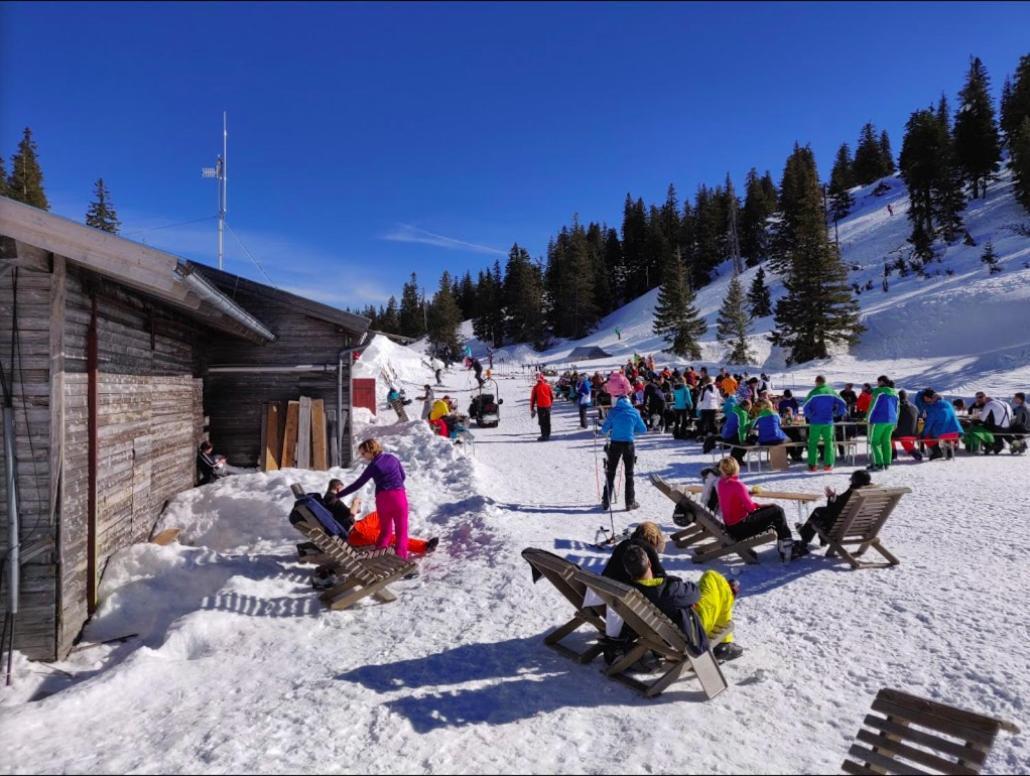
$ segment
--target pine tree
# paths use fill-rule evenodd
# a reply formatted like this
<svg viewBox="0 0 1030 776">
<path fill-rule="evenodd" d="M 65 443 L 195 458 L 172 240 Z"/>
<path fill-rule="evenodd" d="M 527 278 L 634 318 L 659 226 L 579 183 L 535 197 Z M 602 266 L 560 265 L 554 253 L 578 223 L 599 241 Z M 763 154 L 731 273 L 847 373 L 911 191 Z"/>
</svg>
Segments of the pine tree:
<svg viewBox="0 0 1030 776">
<path fill-rule="evenodd" d="M 545 273 L 545 286 L 549 303 L 550 321 L 554 334 L 559 337 L 580 338 L 586 335 L 596 323 L 598 316 L 594 300 L 593 284 L 594 280 L 585 230 L 575 219 L 571 231 L 565 226 L 549 247 L 547 269 Z"/>
<path fill-rule="evenodd" d="M 428 310 L 428 338 L 435 352 L 456 353 L 460 351 L 458 332 L 461 322 L 461 312 L 453 293 L 453 282 L 449 272 L 444 271 L 441 277 L 438 289 Z"/>
<path fill-rule="evenodd" d="M 703 287 L 710 282 L 713 269 L 722 261 L 724 255 L 723 251 L 724 225 L 722 202 L 722 193 L 720 189 L 711 190 L 702 183 L 698 188 L 695 200 L 695 255 L 690 280 L 692 287 Z"/>
<path fill-rule="evenodd" d="M 515 243 L 510 251 L 503 282 L 502 301 L 505 313 L 505 334 L 507 341 L 538 344 L 542 339 L 544 321 L 542 314 L 544 289 L 538 268 L 533 263 L 527 251 Z"/>
<path fill-rule="evenodd" d="M 623 263 L 625 270 L 625 293 L 627 299 L 633 299 L 647 291 L 647 264 L 646 260 L 647 218 L 643 198 L 638 198 L 635 202 L 627 192 L 624 208 L 622 232 L 622 243 Z"/>
<path fill-rule="evenodd" d="M 761 181 L 762 190 L 766 198 L 768 208 L 770 213 L 776 212 L 779 208 L 779 195 L 776 187 L 770 172 L 767 169 Z"/>
<path fill-rule="evenodd" d="M 753 318 L 760 318 L 768 316 L 772 314 L 772 308 L 771 295 L 769 290 L 765 283 L 765 272 L 763 267 L 759 267 L 751 286 L 748 296 L 748 300 Z"/>
<path fill-rule="evenodd" d="M 1002 271 L 991 240 L 988 240 L 981 256 L 981 261 L 987 266 L 989 274 L 992 275 Z"/>
<path fill-rule="evenodd" d="M 867 185 L 888 174 L 873 123 L 866 123 L 862 129 L 856 149 L 852 168 L 855 184 L 860 185 Z"/>
<path fill-rule="evenodd" d="M 744 295 L 738 276 L 734 275 L 729 284 L 727 293 L 717 319 L 717 338 L 727 349 L 726 360 L 732 364 L 747 364 L 752 362 L 752 355 L 749 349 L 747 336 L 751 321 L 751 317 L 746 308 Z"/>
<path fill-rule="evenodd" d="M 674 251 L 674 242 L 670 242 L 664 234 L 663 213 L 653 204 L 650 208 L 647 223 L 645 246 L 646 265 L 645 288 L 649 290 L 660 285 L 662 270 L 668 258 Z"/>
<path fill-rule="evenodd" d="M 792 257 L 802 233 L 799 229 L 800 224 L 810 222 L 817 218 L 825 223 L 822 193 L 817 180 L 818 196 L 812 198 L 811 175 L 815 167 L 814 157 L 809 146 L 802 148 L 796 143 L 785 166 L 779 192 L 780 217 L 773 230 L 771 244 L 771 268 L 781 275 L 789 271 Z"/>
<path fill-rule="evenodd" d="M 473 318 L 476 312 L 475 307 L 475 285 L 472 280 L 470 272 L 466 271 L 460 283 L 459 290 L 456 296 L 462 315 L 463 320 L 467 320 Z"/>
<path fill-rule="evenodd" d="M 0 154 L 0 196 L 7 196 L 7 176 L 3 156 Z"/>
<path fill-rule="evenodd" d="M 1006 85 L 1002 95 L 1001 108 L 1001 127 L 1009 143 L 1013 137 L 1019 130 L 1024 120 L 1030 116 L 1030 54 L 1021 56 L 1013 81 L 1006 80 Z"/>
<path fill-rule="evenodd" d="M 752 168 L 747 175 L 744 206 L 740 218 L 740 251 L 749 267 L 754 266 L 768 254 L 768 229 L 767 222 L 773 211 L 770 207 L 756 169 Z"/>
<path fill-rule="evenodd" d="M 1009 143 L 1011 157 L 1009 163 L 1013 173 L 1014 183 L 1014 195 L 1027 211 L 1030 211 L 1030 115 L 1024 118 L 1021 126 L 1011 134 Z"/>
<path fill-rule="evenodd" d="M 941 155 L 939 160 L 940 172 L 933 191 L 934 205 L 934 214 L 942 237 L 948 244 L 955 243 L 963 230 L 963 224 L 961 214 L 965 207 L 964 179 L 956 154 L 954 137 L 951 129 L 946 96 L 942 94 L 937 110 L 937 120 L 943 134 Z"/>
<path fill-rule="evenodd" d="M 420 295 L 416 274 L 412 272 L 408 282 L 403 285 L 399 312 L 400 332 L 403 336 L 415 338 L 422 337 L 426 332 L 425 322 L 426 318 L 426 312 L 423 307 L 424 301 Z"/>
<path fill-rule="evenodd" d="M 586 229 L 586 238 L 593 275 L 593 283 L 594 303 L 599 315 L 606 315 L 615 309 L 611 281 L 611 273 L 607 265 L 605 245 L 607 228 L 601 224 L 591 222 Z"/>
<path fill-rule="evenodd" d="M 786 350 L 788 363 L 799 363 L 828 356 L 830 344 L 856 344 L 863 330 L 858 318 L 858 305 L 847 283 L 847 273 L 838 253 L 828 241 L 822 206 L 822 193 L 814 158 L 810 148 L 795 147 L 784 172 L 783 199 L 784 243 L 789 246 L 784 284 L 787 293 L 775 306 L 775 328 L 769 340 Z"/>
<path fill-rule="evenodd" d="M 885 175 L 893 175 L 896 171 L 896 167 L 887 130 L 882 130 L 880 135 L 879 142 L 881 165 Z"/>
<path fill-rule="evenodd" d="M 854 184 L 850 154 L 850 150 L 847 144 L 843 143 L 838 150 L 832 170 L 829 186 L 829 193 L 831 197 L 831 216 L 836 221 L 841 220 L 847 216 L 853 205 L 853 199 L 849 191 Z"/>
<path fill-rule="evenodd" d="M 679 238 L 681 225 L 677 193 L 674 185 L 670 183 L 668 187 L 666 199 L 660 210 L 660 226 L 662 234 L 670 246 L 675 247 Z"/>
<path fill-rule="evenodd" d="M 734 272 L 741 273 L 744 269 L 741 259 L 741 252 L 738 227 L 740 204 L 736 194 L 730 174 L 727 172 L 725 180 L 725 196 L 726 230 L 725 237 L 726 253 L 733 263 Z"/>
<path fill-rule="evenodd" d="M 659 290 L 652 331 L 665 339 L 673 353 L 684 358 L 698 359 L 702 356 L 698 339 L 707 332 L 707 326 L 694 305 L 694 293 L 686 275 L 685 267 L 679 255 L 675 255 L 668 262 L 663 273 L 664 281 Z"/>
<path fill-rule="evenodd" d="M 109 198 L 109 193 L 102 178 L 95 182 L 94 195 L 95 199 L 90 205 L 85 217 L 85 224 L 112 234 L 118 234 L 121 223 L 117 217 L 114 207 Z"/>
<path fill-rule="evenodd" d="M 500 309 L 501 303 L 499 290 L 492 274 L 489 269 L 485 272 L 479 271 L 476 287 L 476 314 L 473 320 L 473 332 L 475 337 L 482 341 L 496 345 L 503 344 L 503 330 L 495 325 L 496 319 L 495 311 Z"/>
<path fill-rule="evenodd" d="M 43 174 L 39 164 L 36 144 L 32 138 L 31 128 L 26 127 L 16 153 L 11 159 L 12 168 L 7 184 L 8 196 L 17 201 L 49 211 L 49 204 L 43 188 Z"/>
<path fill-rule="evenodd" d="M 626 303 L 629 299 L 626 294 L 626 271 L 621 242 L 617 231 L 613 228 L 609 228 L 606 235 L 604 251 L 606 269 L 609 274 L 609 285 L 612 297 L 612 309 Z"/>
<path fill-rule="evenodd" d="M 388 333 L 399 333 L 400 326 L 397 301 L 395 297 L 391 295 L 382 313 L 379 317 L 377 329 Z"/>
<path fill-rule="evenodd" d="M 974 57 L 971 61 L 966 82 L 960 93 L 960 106 L 956 115 L 954 129 L 954 143 L 956 159 L 972 189 L 972 198 L 986 196 L 987 185 L 999 168 L 1001 156 L 1001 143 L 989 92 L 989 78 L 980 58 Z"/>
</svg>

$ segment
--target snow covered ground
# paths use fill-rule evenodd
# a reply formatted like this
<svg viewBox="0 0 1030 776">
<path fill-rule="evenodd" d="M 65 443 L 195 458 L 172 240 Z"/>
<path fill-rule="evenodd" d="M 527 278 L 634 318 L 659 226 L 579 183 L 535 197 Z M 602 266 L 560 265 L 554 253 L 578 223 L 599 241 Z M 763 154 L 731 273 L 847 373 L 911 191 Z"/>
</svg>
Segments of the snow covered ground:
<svg viewBox="0 0 1030 776">
<path fill-rule="evenodd" d="M 879 688 L 895 687 L 1008 719 L 1028 730 L 1027 699 L 1030 695 L 1027 563 L 1030 541 L 1024 489 L 1030 459 L 1005 456 L 918 464 L 904 461 L 877 481 L 912 487 L 882 534 L 887 547 L 902 560 L 894 570 L 853 571 L 814 555 L 783 566 L 767 544 L 760 565 L 716 564 L 743 582 L 735 618 L 746 656 L 724 667 L 731 689 L 707 703 L 694 682 L 683 680 L 653 702 L 542 645 L 543 635 L 572 616 L 570 607 L 545 580 L 534 586 L 519 552 L 527 546 L 545 547 L 597 571 L 607 556 L 587 544 L 608 517 L 597 510 L 596 448 L 590 432 L 579 429 L 572 405 L 556 406 L 552 441 L 540 444 L 528 411 L 528 381 L 501 379 L 502 417 L 499 428 L 476 430 L 475 456 L 465 456 L 418 422 L 390 426 L 381 415 L 373 431 L 405 461 L 414 535 L 440 535 L 441 549 L 421 562 L 421 576 L 395 585 L 400 599 L 386 605 L 366 601 L 345 612 L 322 611 L 293 548 L 298 536 L 288 524 L 290 481 L 320 491 L 330 475 L 352 480 L 359 471 L 250 473 L 184 493 L 170 505 L 162 525 L 183 527 L 182 545 L 137 545 L 117 555 L 103 577 L 102 606 L 70 659 L 53 667 L 17 660 L 15 686 L 0 693 L 0 769 L 4 772 L 677 772 L 835 772 Z M 693 482 L 707 460 L 697 445 L 655 435 L 639 442 L 638 512 L 615 512 L 618 529 L 652 518 L 672 531 L 670 502 L 645 482 L 646 472 Z M 810 476 L 796 467 L 787 473 L 752 475 L 748 482 L 814 492 L 846 483 L 846 470 Z M 1024 735 L 1000 735 L 986 769 L 990 772 L 1030 771 L 1030 748 Z M 701 571 L 671 545 L 664 561 L 673 572 L 695 580 Z M 458 372 L 448 375 L 445 389 L 465 404 L 469 378 Z M 96 643 L 132 634 L 125 642 Z"/>
</svg>

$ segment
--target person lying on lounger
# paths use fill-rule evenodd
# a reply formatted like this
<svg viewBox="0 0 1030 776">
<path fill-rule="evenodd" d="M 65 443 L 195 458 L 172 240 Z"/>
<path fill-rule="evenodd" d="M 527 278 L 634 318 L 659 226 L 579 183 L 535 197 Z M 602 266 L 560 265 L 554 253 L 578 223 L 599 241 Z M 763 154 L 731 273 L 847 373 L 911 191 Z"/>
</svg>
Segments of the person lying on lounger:
<svg viewBox="0 0 1030 776">
<path fill-rule="evenodd" d="M 347 542 L 355 548 L 374 546 L 379 536 L 380 524 L 378 513 L 374 510 L 356 521 L 353 515 L 360 514 L 361 506 L 361 499 L 355 496 L 349 508 L 338 495 L 345 487 L 340 479 L 331 479 L 322 503 L 332 512 L 334 518 L 347 532 Z M 433 552 L 439 544 L 439 537 L 433 537 L 428 540 L 409 537 L 408 542 L 409 553 L 419 555 Z M 396 537 L 391 534 L 388 546 L 395 547 Z"/>
</svg>

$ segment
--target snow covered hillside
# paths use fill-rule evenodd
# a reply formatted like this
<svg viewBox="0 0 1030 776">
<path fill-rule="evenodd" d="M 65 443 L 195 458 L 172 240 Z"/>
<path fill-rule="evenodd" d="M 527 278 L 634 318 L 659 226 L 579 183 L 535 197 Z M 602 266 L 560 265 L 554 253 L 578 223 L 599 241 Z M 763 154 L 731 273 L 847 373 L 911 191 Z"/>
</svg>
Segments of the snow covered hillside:
<svg viewBox="0 0 1030 776">
<path fill-rule="evenodd" d="M 898 176 L 883 179 L 890 191 L 878 197 L 872 194 L 877 184 L 852 189 L 855 207 L 838 228 L 845 264 L 859 268 L 849 272 L 849 282 L 874 286 L 858 295 L 865 332 L 862 342 L 849 353 L 787 370 L 781 353 L 775 352 L 766 337 L 773 327 L 772 316 L 755 321 L 750 341 L 759 361 L 751 367 L 772 373 L 780 384 L 810 384 L 812 376 L 821 371 L 832 380 L 868 380 L 876 376 L 869 362 L 890 362 L 888 371 L 921 386 L 928 385 L 949 393 L 970 393 L 974 387 L 986 386 L 1001 394 L 1030 387 L 1030 238 L 1018 234 L 1010 227 L 1030 223 L 1030 216 L 1013 200 L 1011 175 L 1006 169 L 984 199 L 971 201 L 963 215 L 976 246 L 948 245 L 940 261 L 929 264 L 927 278 L 890 276 L 888 292 L 882 290 L 883 264 L 909 252 L 908 194 Z M 600 345 L 615 358 L 578 365 L 591 369 L 622 362 L 632 353 L 656 353 L 667 345 L 651 331 L 657 288 L 604 318 L 594 333 L 579 341 L 564 341 L 545 353 L 535 353 L 524 345 L 501 349 L 496 356 L 516 361 L 567 364 L 570 350 L 581 345 Z M 715 281 L 697 293 L 697 306 L 709 325 L 708 334 L 702 338 L 703 364 L 722 367 L 725 350 L 715 341 L 716 321 L 732 273 L 726 263 Z M 986 241 L 991 238 L 1003 271 L 990 277 L 980 258 Z M 774 302 L 783 294 L 782 284 L 766 271 Z M 741 277 L 746 291 L 758 268 L 750 268 Z"/>
<path fill-rule="evenodd" d="M 15 687 L 0 691 L 0 771 L 6 773 L 215 772 L 532 773 L 693 772 L 836 773 L 878 689 L 893 687 L 1007 719 L 1030 729 L 1026 568 L 1030 531 L 1012 483 L 1025 480 L 1027 459 L 1007 456 L 918 464 L 906 460 L 876 480 L 912 487 L 883 531 L 883 542 L 902 562 L 891 570 L 851 571 L 816 554 L 784 565 L 767 544 L 756 567 L 730 560 L 712 565 L 743 584 L 734 617 L 745 656 L 724 666 L 729 691 L 706 703 L 695 681 L 680 680 L 654 701 L 602 676 L 599 662 L 582 666 L 543 646 L 544 635 L 573 616 L 570 605 L 544 580 L 534 585 L 519 551 L 528 546 L 544 548 L 598 571 L 608 556 L 588 544 L 608 515 L 597 512 L 596 446 L 568 403 L 555 406 L 553 440 L 540 444 L 528 411 L 528 379 L 500 379 L 504 404 L 499 428 L 476 430 L 475 455 L 467 458 L 418 421 L 371 428 L 406 466 L 414 536 L 441 536 L 440 549 L 420 562 L 420 577 L 394 585 L 400 599 L 385 605 L 367 598 L 347 612 L 324 611 L 308 583 L 311 567 L 297 564 L 294 543 L 301 538 L 287 522 L 293 480 L 320 491 L 332 475 L 351 481 L 359 471 L 249 473 L 181 494 L 169 507 L 161 525 L 183 528 L 182 545 L 135 545 L 113 558 L 103 577 L 101 606 L 69 660 L 51 666 L 16 659 Z M 613 514 L 618 530 L 650 518 L 672 532 L 671 503 L 643 479 L 651 471 L 676 481 L 693 481 L 709 459 L 694 445 L 650 434 L 638 444 L 637 512 Z M 798 470 L 746 477 L 751 484 L 814 492 L 846 485 L 846 472 L 809 475 Z M 1026 734 L 999 736 L 984 772 L 1026 772 L 1030 767 Z M 696 581 L 702 571 L 671 543 L 662 560 L 671 573 Z M 467 375 L 449 373 L 443 390 L 467 401 Z"/>
</svg>

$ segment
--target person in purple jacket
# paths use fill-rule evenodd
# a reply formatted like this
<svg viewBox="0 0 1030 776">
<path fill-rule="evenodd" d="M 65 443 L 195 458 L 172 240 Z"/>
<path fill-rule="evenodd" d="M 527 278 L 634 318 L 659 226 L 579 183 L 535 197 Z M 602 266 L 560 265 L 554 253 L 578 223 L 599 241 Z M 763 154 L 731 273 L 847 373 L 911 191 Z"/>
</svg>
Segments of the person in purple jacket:
<svg viewBox="0 0 1030 776">
<path fill-rule="evenodd" d="M 371 478 L 375 484 L 375 494 L 376 506 L 380 521 L 380 532 L 376 545 L 377 549 L 387 547 L 392 533 L 396 536 L 396 554 L 403 559 L 408 559 L 408 503 L 404 486 L 405 472 L 398 458 L 392 454 L 384 452 L 379 440 L 371 438 L 362 442 L 358 448 L 359 455 L 368 464 L 359 478 L 340 492 L 337 497 L 342 498 L 358 490 Z"/>
</svg>

